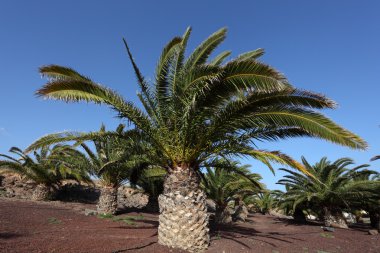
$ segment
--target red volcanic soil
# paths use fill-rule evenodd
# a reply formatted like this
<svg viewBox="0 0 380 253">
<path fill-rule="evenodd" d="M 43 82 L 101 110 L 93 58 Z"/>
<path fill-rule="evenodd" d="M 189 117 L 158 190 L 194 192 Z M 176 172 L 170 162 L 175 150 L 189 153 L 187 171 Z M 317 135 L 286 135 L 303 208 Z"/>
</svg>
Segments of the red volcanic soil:
<svg viewBox="0 0 380 253">
<path fill-rule="evenodd" d="M 141 252 L 182 252 L 184 251 L 170 249 L 157 244 L 157 215 L 145 213 L 128 213 L 129 216 L 143 215 L 143 219 L 129 225 L 121 221 L 114 221 L 93 216 L 86 216 L 81 213 L 84 208 L 94 208 L 94 206 L 59 202 L 35 202 L 0 198 L 0 253 L 98 253 Z M 306 253 L 315 253 L 380 252 L 380 235 L 368 235 L 368 228 L 366 227 L 344 230 L 338 229 L 333 233 L 325 232 L 317 225 L 298 225 L 270 216 L 252 215 L 247 223 L 228 226 L 212 227 L 211 244 L 207 253 L 240 253 L 244 252 L 271 253 L 295 252 Z"/>
</svg>

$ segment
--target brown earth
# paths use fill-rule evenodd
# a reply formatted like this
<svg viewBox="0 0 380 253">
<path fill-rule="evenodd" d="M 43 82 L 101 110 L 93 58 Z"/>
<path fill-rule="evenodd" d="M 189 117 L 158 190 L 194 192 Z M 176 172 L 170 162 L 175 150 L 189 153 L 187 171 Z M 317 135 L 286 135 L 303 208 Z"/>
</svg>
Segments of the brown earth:
<svg viewBox="0 0 380 253">
<path fill-rule="evenodd" d="M 145 252 L 182 252 L 182 251 L 165 248 L 157 243 L 157 215 L 145 213 L 128 213 L 129 216 L 143 215 L 143 219 L 130 224 L 119 221 L 83 215 L 83 209 L 88 208 L 94 208 L 94 205 L 88 205 L 58 202 L 37 202 L 0 198 L 0 253 L 56 253 Z M 273 253 L 293 252 L 312 253 L 380 252 L 380 235 L 368 235 L 368 227 L 364 226 L 346 230 L 337 229 L 334 233 L 324 232 L 318 224 L 301 225 L 293 224 L 287 220 L 281 220 L 272 216 L 254 215 L 249 217 L 249 222 L 242 224 L 212 228 L 212 235 L 211 244 L 207 253 L 240 253 L 244 252 Z M 124 214 L 117 217 L 125 217 Z"/>
</svg>

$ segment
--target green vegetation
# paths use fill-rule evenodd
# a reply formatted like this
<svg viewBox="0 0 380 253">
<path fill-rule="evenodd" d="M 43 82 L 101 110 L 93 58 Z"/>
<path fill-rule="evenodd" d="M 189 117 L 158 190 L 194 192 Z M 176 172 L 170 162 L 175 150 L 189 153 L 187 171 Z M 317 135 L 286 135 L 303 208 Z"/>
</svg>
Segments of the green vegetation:
<svg viewBox="0 0 380 253">
<path fill-rule="evenodd" d="M 218 160 L 210 167 L 206 167 L 206 173 L 202 177 L 202 187 L 206 193 L 208 198 L 214 201 L 216 206 L 215 216 L 214 221 L 217 223 L 228 223 L 232 222 L 232 214 L 229 205 L 233 200 L 238 202 L 245 197 L 256 193 L 263 189 L 263 185 L 258 181 L 262 178 L 260 175 L 250 172 L 248 168 L 250 166 L 241 166 L 236 162 L 225 160 Z"/>
<path fill-rule="evenodd" d="M 62 223 L 62 221 L 54 217 L 49 217 L 48 219 L 48 223 L 51 224 L 57 224 L 55 225 L 60 224 Z"/>
<path fill-rule="evenodd" d="M 380 188 L 380 181 L 368 180 L 368 175 L 378 174 L 376 172 L 365 169 L 370 165 L 365 164 L 353 168 L 349 168 L 354 162 L 348 158 L 342 158 L 332 162 L 328 161 L 327 158 L 323 158 L 313 166 L 308 163 L 305 158 L 301 158 L 303 163 L 309 174 L 304 174 L 286 169 L 281 169 L 289 174 L 283 177 L 278 183 L 287 186 L 287 192 L 283 195 L 282 205 L 291 205 L 294 209 L 298 208 L 303 209 L 312 209 L 325 222 L 325 226 L 334 226 L 343 228 L 347 228 L 346 221 L 341 211 L 346 210 L 358 205 L 358 201 L 365 200 L 369 200 L 377 196 Z"/>
<path fill-rule="evenodd" d="M 36 188 L 32 198 L 35 200 L 46 200 L 52 198 L 56 189 L 60 187 L 63 180 L 72 180 L 90 182 L 90 178 L 85 170 L 81 170 L 80 168 L 67 166 L 65 159 L 70 156 L 73 152 L 77 152 L 71 147 L 66 145 L 56 145 L 51 148 L 47 146 L 42 147 L 39 152 L 34 151 L 34 159 L 25 153 L 20 149 L 16 147 L 11 147 L 10 152 L 18 156 L 17 159 L 11 156 L 0 153 L 0 157 L 6 158 L 6 160 L 0 160 L 0 173 L 16 173 L 27 179 L 32 180 L 39 185 Z"/>
<path fill-rule="evenodd" d="M 121 221 L 129 225 L 135 225 L 134 221 L 143 220 L 144 220 L 144 216 L 140 214 L 137 216 L 130 216 L 116 217 L 113 215 L 109 213 L 105 213 L 107 214 L 100 214 L 99 213 L 98 218 L 105 219 L 110 219 L 113 221 Z"/>
</svg>

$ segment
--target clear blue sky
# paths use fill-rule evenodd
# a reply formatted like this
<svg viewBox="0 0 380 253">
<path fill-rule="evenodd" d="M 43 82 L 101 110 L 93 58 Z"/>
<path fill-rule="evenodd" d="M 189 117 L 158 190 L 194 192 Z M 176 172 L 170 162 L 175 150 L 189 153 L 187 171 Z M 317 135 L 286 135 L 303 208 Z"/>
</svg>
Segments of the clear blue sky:
<svg viewBox="0 0 380 253">
<path fill-rule="evenodd" d="M 329 1 L 219 1 L 120 1 L 39 1 L 3 0 L 0 5 L 0 153 L 7 152 L 11 146 L 25 147 L 38 138 L 48 133 L 66 130 L 88 131 L 97 130 L 103 121 L 111 130 L 120 122 L 107 107 L 90 104 L 66 104 L 62 102 L 42 100 L 35 97 L 34 92 L 45 82 L 37 72 L 38 67 L 45 64 L 57 64 L 70 66 L 89 76 L 94 80 L 118 91 L 130 100 L 136 101 L 136 82 L 121 41 L 123 36 L 127 39 L 137 62 L 146 76 L 152 76 L 160 51 L 167 41 L 176 35 L 181 35 L 189 24 L 194 28 L 189 46 L 190 50 L 218 28 L 226 26 L 229 30 L 228 37 L 219 50 L 232 50 L 234 55 L 260 47 L 265 48 L 266 54 L 262 59 L 285 74 L 296 87 L 323 93 L 337 101 L 340 105 L 337 110 L 325 112 L 329 117 L 363 137 L 370 145 L 368 151 L 356 151 L 314 139 L 304 139 L 258 144 L 260 148 L 283 151 L 299 160 L 302 154 L 312 163 L 327 155 L 332 160 L 345 156 L 352 157 L 358 163 L 368 163 L 371 157 L 380 153 L 379 77 L 380 69 L 380 1 Z M 253 164 L 252 169 L 263 174 L 265 183 L 271 188 L 279 188 L 275 184 L 282 174 L 277 173 L 275 178 L 263 165 L 250 160 L 242 162 Z M 380 162 L 372 162 L 372 169 L 380 168 Z"/>
</svg>

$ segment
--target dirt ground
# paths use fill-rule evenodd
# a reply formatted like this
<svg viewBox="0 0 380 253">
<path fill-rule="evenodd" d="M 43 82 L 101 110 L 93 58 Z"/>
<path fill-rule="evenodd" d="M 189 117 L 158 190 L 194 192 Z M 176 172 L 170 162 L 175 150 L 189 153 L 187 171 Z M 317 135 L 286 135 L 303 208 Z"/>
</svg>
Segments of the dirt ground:
<svg viewBox="0 0 380 253">
<path fill-rule="evenodd" d="M 37 202 L 0 198 L 0 253 L 90 253 L 149 252 L 184 252 L 163 247 L 157 243 L 157 215 L 145 213 L 129 213 L 126 215 L 141 218 L 132 224 L 94 216 L 85 216 L 82 211 L 86 208 L 96 208 L 92 205 L 88 205 L 56 202 Z M 251 216 L 248 223 L 217 227 L 212 228 L 211 244 L 207 253 L 240 253 L 244 252 L 271 253 L 296 252 L 305 253 L 315 253 L 380 252 L 380 235 L 368 235 L 368 227 L 358 227 L 345 230 L 337 229 L 334 233 L 324 232 L 318 224 L 300 225 L 293 224 L 289 221 L 259 214 Z"/>
</svg>

